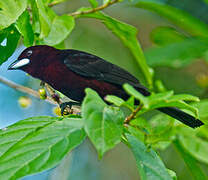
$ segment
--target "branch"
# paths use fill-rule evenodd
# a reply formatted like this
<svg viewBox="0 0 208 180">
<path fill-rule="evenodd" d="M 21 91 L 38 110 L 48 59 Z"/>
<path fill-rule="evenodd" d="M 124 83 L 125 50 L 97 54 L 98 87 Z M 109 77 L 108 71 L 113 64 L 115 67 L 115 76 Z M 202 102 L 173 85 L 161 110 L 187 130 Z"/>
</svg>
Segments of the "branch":
<svg viewBox="0 0 208 180">
<path fill-rule="evenodd" d="M 0 78 L 0 83 L 4 84 L 12 88 L 21 92 L 26 93 L 39 99 L 40 99 L 40 96 L 38 92 L 34 90 L 24 86 L 20 85 L 17 84 L 5 78 L 1 77 Z M 53 100 L 53 99 L 49 97 L 48 96 L 45 100 L 50 103 L 52 104 L 56 104 Z"/>
<path fill-rule="evenodd" d="M 37 98 L 40 99 L 40 97 L 39 92 L 36 91 L 30 88 L 17 84 L 5 78 L 1 77 L 0 78 L 0 83 L 4 84 L 14 89 L 24 93 L 28 94 Z M 61 100 L 59 100 L 59 101 L 54 98 L 52 98 L 48 96 L 47 97 L 45 100 L 47 102 L 51 104 L 52 104 L 56 105 L 61 103 Z M 73 106 L 73 113 L 79 113 L 80 111 L 80 109 L 78 108 L 74 108 Z M 47 84 L 48 88 L 46 89 L 50 88 L 52 88 L 48 85 Z M 72 112 L 72 111 L 67 109 L 68 112 Z"/>
<path fill-rule="evenodd" d="M 120 1 L 118 0 L 113 0 L 111 1 L 110 1 L 107 3 L 92 9 L 84 11 L 78 11 L 68 14 L 70 16 L 75 16 L 80 15 L 93 13 L 104 9 Z"/>
<path fill-rule="evenodd" d="M 135 117 L 137 113 L 138 112 L 142 109 L 142 105 L 140 105 L 127 117 L 126 118 L 124 122 L 124 124 L 129 124 L 130 121 L 135 118 Z"/>
</svg>

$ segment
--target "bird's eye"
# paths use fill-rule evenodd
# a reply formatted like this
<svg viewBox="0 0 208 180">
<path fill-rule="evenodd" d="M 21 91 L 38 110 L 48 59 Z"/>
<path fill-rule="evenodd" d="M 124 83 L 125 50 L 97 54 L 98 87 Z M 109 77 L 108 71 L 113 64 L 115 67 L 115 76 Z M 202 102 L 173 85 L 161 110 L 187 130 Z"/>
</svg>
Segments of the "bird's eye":
<svg viewBox="0 0 208 180">
<path fill-rule="evenodd" d="M 27 55 L 28 57 L 31 56 L 32 52 L 32 50 L 28 50 L 30 51 L 27 51 Z"/>
</svg>

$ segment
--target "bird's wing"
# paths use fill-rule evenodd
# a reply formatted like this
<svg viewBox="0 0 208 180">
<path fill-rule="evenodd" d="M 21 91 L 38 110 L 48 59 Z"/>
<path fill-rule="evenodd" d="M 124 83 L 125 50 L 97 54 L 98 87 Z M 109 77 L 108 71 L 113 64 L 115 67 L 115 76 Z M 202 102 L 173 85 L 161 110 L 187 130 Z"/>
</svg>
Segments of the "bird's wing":
<svg viewBox="0 0 208 180">
<path fill-rule="evenodd" d="M 89 78 L 94 78 L 94 79 L 103 81 L 122 86 L 125 82 L 133 86 L 148 92 L 146 88 L 140 84 L 140 82 L 133 76 L 128 72 L 123 69 L 96 56 L 91 54 L 76 50 L 65 50 L 67 51 L 66 55 L 64 59 L 64 63 L 69 69 L 78 74 Z"/>
</svg>

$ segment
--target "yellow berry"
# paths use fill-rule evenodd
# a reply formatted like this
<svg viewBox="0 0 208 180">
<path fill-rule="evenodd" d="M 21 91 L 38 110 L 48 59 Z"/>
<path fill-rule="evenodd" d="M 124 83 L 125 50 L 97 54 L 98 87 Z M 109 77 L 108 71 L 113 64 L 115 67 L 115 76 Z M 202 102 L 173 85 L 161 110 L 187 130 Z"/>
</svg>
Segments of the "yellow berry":
<svg viewBox="0 0 208 180">
<path fill-rule="evenodd" d="M 46 92 L 44 88 L 42 88 L 38 90 L 40 97 L 40 99 L 44 99 L 43 100 L 47 98 L 47 96 Z"/>
<path fill-rule="evenodd" d="M 58 116 L 61 116 L 61 111 L 60 107 L 56 106 L 58 107 L 53 108 L 53 113 Z"/>
<path fill-rule="evenodd" d="M 18 100 L 19 105 L 23 108 L 26 108 L 30 106 L 32 102 L 30 98 L 25 96 L 21 96 Z"/>
</svg>

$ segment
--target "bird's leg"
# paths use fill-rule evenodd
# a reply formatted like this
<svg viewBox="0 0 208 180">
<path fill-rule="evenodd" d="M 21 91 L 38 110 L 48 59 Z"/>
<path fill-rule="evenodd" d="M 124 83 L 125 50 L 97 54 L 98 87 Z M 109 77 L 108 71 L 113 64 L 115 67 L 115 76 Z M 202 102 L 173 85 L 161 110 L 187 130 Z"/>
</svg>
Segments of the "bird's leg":
<svg viewBox="0 0 208 180">
<path fill-rule="evenodd" d="M 81 106 L 80 105 L 82 104 L 78 102 L 68 101 L 70 102 L 65 102 L 61 104 L 60 103 L 61 113 L 62 117 L 63 116 L 65 109 L 68 108 L 71 110 L 72 110 L 72 106 L 75 105 Z"/>
</svg>

